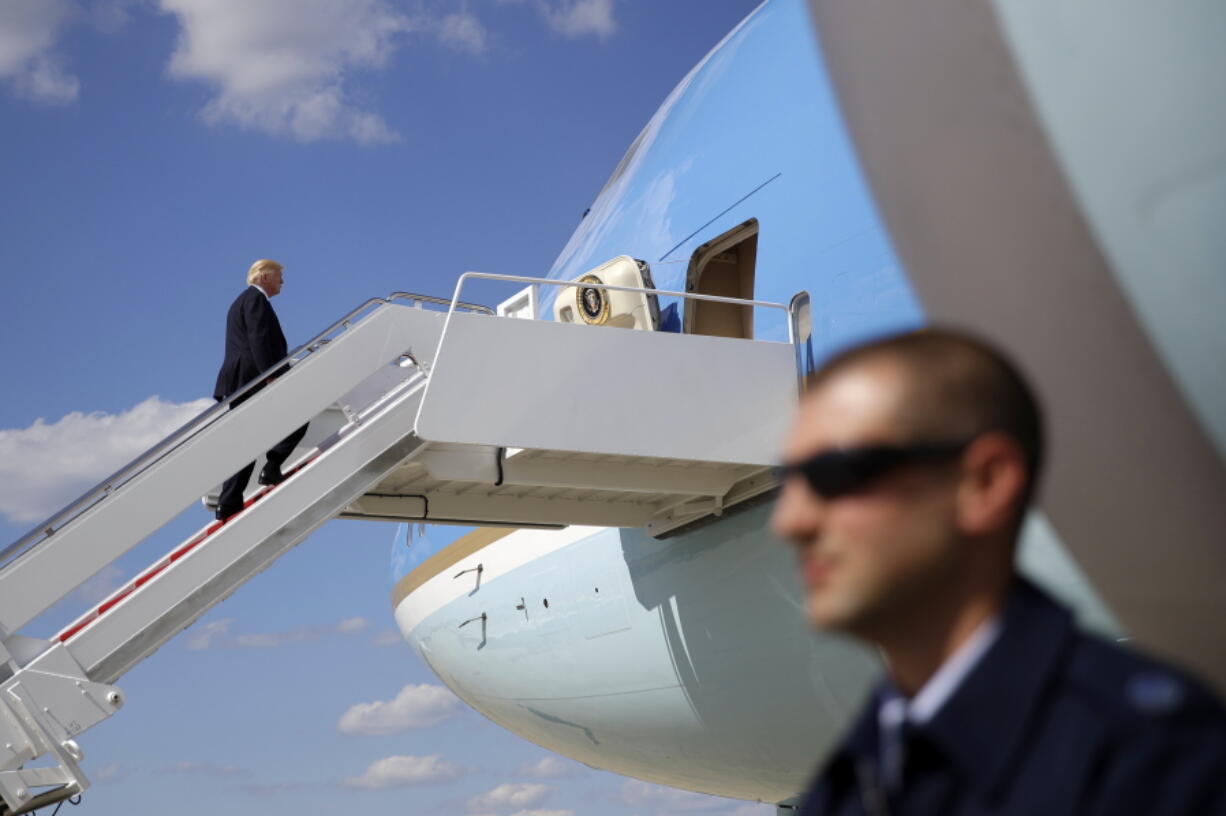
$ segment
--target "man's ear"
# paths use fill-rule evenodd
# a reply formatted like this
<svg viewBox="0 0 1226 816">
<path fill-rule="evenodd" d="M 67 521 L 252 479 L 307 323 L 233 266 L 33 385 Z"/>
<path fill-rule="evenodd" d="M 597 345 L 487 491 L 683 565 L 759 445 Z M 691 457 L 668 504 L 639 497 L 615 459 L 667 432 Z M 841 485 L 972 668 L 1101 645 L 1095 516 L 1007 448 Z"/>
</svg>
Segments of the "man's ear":
<svg viewBox="0 0 1226 816">
<path fill-rule="evenodd" d="M 964 534 L 978 536 L 1002 531 L 1014 524 L 1026 484 L 1027 468 L 1024 455 L 1019 444 L 1009 436 L 993 431 L 979 437 L 964 451 L 961 462 L 962 472 L 957 495 L 957 516 L 959 527 Z"/>
</svg>

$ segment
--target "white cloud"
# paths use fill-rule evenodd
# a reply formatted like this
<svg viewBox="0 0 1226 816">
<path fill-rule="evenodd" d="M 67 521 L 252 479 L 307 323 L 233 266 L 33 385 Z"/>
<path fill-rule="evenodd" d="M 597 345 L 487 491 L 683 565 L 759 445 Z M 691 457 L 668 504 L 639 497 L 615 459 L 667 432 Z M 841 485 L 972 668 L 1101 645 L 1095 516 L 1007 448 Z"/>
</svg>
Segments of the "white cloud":
<svg viewBox="0 0 1226 816">
<path fill-rule="evenodd" d="M 229 629 L 235 619 L 227 618 L 198 624 L 192 628 L 185 640 L 186 649 L 194 651 L 201 651 L 216 648 L 219 644 L 230 641 Z"/>
<path fill-rule="evenodd" d="M 111 763 L 104 767 L 89 774 L 90 778 L 96 783 L 111 783 L 120 781 L 129 775 L 128 769 L 118 763 Z"/>
<path fill-rule="evenodd" d="M 232 629 L 235 619 L 227 618 L 199 624 L 192 628 L 185 641 L 186 649 L 193 651 L 201 651 L 213 649 L 252 648 L 273 648 L 289 644 L 314 642 L 331 635 L 352 636 L 366 631 L 370 623 L 360 616 L 343 620 L 337 624 L 321 626 L 305 626 L 279 632 L 265 633 L 233 634 Z"/>
<path fill-rule="evenodd" d="M 240 786 L 241 790 L 254 797 L 263 798 L 271 797 L 284 792 L 300 789 L 307 786 L 302 784 L 286 782 L 275 782 L 271 783 L 256 783 Z"/>
<path fill-rule="evenodd" d="M 510 816 L 574 816 L 576 811 L 570 810 L 547 810 L 536 809 L 532 810 L 523 810 L 515 812 Z"/>
<path fill-rule="evenodd" d="M 506 783 L 469 800 L 469 809 L 474 812 L 530 808 L 543 802 L 553 793 L 553 786 L 530 783 Z"/>
<path fill-rule="evenodd" d="M 555 31 L 567 37 L 576 38 L 588 35 L 593 35 L 600 39 L 606 39 L 616 32 L 617 26 L 613 13 L 613 0 L 539 0 L 538 7 L 548 23 Z"/>
<path fill-rule="evenodd" d="M 633 807 L 648 808 L 661 813 L 718 811 L 726 808 L 732 803 L 725 798 L 686 791 L 636 780 L 627 780 L 621 787 L 619 797 L 622 803 Z"/>
<path fill-rule="evenodd" d="M 93 0 L 90 10 L 90 14 L 96 27 L 104 33 L 113 33 L 123 28 L 128 22 L 131 9 L 145 0 Z"/>
<path fill-rule="evenodd" d="M 0 513 L 16 524 L 40 521 L 124 465 L 214 403 L 208 398 L 185 403 L 172 403 L 155 396 L 120 414 L 72 412 L 52 424 L 39 417 L 29 428 L 0 430 L 0 483 L 5 486 L 0 498 Z"/>
<path fill-rule="evenodd" d="M 125 573 L 122 569 L 112 563 L 91 578 L 80 585 L 76 592 L 78 598 L 90 605 L 99 603 L 111 595 L 123 585 Z"/>
<path fill-rule="evenodd" d="M 343 620 L 333 625 L 297 627 L 287 631 L 267 633 L 259 633 L 238 635 L 233 638 L 233 646 L 241 648 L 271 648 L 288 644 L 313 642 L 330 635 L 350 636 L 361 633 L 369 627 L 369 622 L 360 616 Z"/>
<path fill-rule="evenodd" d="M 445 15 L 437 23 L 436 31 L 440 42 L 458 51 L 463 51 L 476 55 L 481 55 L 486 51 L 488 36 L 486 29 L 476 17 L 467 11 L 460 11 Z"/>
<path fill-rule="evenodd" d="M 521 765 L 516 772 L 520 776 L 535 778 L 558 778 L 572 776 L 582 772 L 581 766 L 573 761 L 554 755 L 548 755 L 536 762 Z"/>
<path fill-rule="evenodd" d="M 377 634 L 372 640 L 373 645 L 380 647 L 388 647 L 401 645 L 405 643 L 403 635 L 397 629 L 385 629 Z"/>
<path fill-rule="evenodd" d="M 437 754 L 429 756 L 393 756 L 378 760 L 367 768 L 361 776 L 345 778 L 344 782 L 345 787 L 369 789 L 382 789 L 445 781 L 458 777 L 462 772 L 459 766 L 441 759 Z"/>
<path fill-rule="evenodd" d="M 347 84 L 356 70 L 384 67 L 404 36 L 419 24 L 383 0 L 158 0 L 163 11 L 177 15 L 182 30 L 168 70 L 175 77 L 201 80 L 215 86 L 217 93 L 201 112 L 207 121 L 230 123 L 276 135 L 287 135 L 304 142 L 345 137 L 363 144 L 386 143 L 400 138 L 380 116 L 355 104 Z"/>
<path fill-rule="evenodd" d="M 443 686 L 427 684 L 407 685 L 391 700 L 357 704 L 348 709 L 340 718 L 337 727 L 340 732 L 355 735 L 380 735 L 400 733 L 412 729 L 434 726 L 454 716 L 460 706 L 460 700 Z"/>
<path fill-rule="evenodd" d="M 59 59 L 51 55 L 39 55 L 30 61 L 25 72 L 15 77 L 16 86 L 20 92 L 33 98 L 50 103 L 63 104 L 75 101 L 79 93 L 79 79 L 67 72 Z"/>
<path fill-rule="evenodd" d="M 54 52 L 55 43 L 62 31 L 80 11 L 73 0 L 4 0 L 0 5 L 0 79 L 8 79 L 20 94 L 48 103 L 66 103 L 75 100 L 79 91 L 79 80 L 65 69 L 60 59 Z"/>
<path fill-rule="evenodd" d="M 155 773 L 162 774 L 190 774 L 222 779 L 246 777 L 252 775 L 250 770 L 234 765 L 220 765 L 208 762 L 181 761 L 171 766 L 159 769 Z"/>
<path fill-rule="evenodd" d="M 370 625 L 369 621 L 361 617 L 352 617 L 340 621 L 335 627 L 335 631 L 339 634 L 348 635 L 359 634 L 365 631 Z"/>
</svg>

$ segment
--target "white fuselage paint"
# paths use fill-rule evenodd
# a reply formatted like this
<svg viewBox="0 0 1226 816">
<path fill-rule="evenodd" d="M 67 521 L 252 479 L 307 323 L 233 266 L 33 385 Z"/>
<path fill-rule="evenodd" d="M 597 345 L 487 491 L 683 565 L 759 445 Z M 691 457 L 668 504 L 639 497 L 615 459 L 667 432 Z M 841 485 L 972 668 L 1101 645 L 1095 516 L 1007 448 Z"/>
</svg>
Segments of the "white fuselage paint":
<svg viewBox="0 0 1226 816">
<path fill-rule="evenodd" d="M 458 561 L 452 566 L 431 578 L 396 607 L 395 614 L 398 626 L 405 633 L 412 633 L 421 622 L 474 589 L 478 579 L 473 571 L 481 564 L 483 568 L 480 578 L 481 583 L 488 583 L 514 570 L 538 560 L 562 548 L 593 535 L 603 528 L 573 526 L 560 530 L 517 530 L 479 551 Z M 456 579 L 455 574 L 462 572 L 468 575 Z"/>
<path fill-rule="evenodd" d="M 558 531 L 520 530 L 496 541 L 431 577 L 401 601 L 395 611 L 397 622 L 421 657 L 459 697 L 501 725 L 545 747 L 597 767 L 677 787 L 752 800 L 782 801 L 801 791 L 818 760 L 854 712 L 880 668 L 872 653 L 843 639 L 812 634 L 805 626 L 791 552 L 764 530 L 768 507 L 760 507 L 688 535 L 658 542 L 635 530 L 583 528 Z M 481 585 L 469 571 L 482 564 Z"/>
<path fill-rule="evenodd" d="M 497 723 L 542 746 L 600 768 L 667 785 L 752 800 L 783 801 L 802 791 L 816 766 L 855 711 L 880 669 L 874 654 L 841 638 L 808 631 L 791 552 L 765 529 L 769 507 L 760 507 L 674 539 L 655 541 L 639 531 L 596 528 L 515 531 L 450 565 L 404 597 L 395 609 L 397 623 L 419 655 L 458 696 Z M 1109 634 L 1115 626 L 1040 514 L 1034 514 L 1023 535 L 1018 567 L 1078 610 L 1085 625 Z M 483 566 L 479 585 L 474 570 Z"/>
</svg>

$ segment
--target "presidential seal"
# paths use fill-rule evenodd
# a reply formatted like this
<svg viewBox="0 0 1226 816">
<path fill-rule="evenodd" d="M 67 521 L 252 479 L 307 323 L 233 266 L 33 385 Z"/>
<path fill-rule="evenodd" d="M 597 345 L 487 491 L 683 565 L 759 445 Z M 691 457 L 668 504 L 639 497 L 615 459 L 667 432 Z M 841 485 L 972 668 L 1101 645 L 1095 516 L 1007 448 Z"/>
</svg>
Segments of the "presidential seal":
<svg viewBox="0 0 1226 816">
<path fill-rule="evenodd" d="M 610 303 L 605 290 L 588 287 L 578 287 L 577 292 L 577 309 L 584 322 L 590 325 L 602 325 L 609 319 L 610 311 Z M 593 274 L 587 274 L 578 279 L 578 283 L 603 283 L 600 278 Z"/>
</svg>

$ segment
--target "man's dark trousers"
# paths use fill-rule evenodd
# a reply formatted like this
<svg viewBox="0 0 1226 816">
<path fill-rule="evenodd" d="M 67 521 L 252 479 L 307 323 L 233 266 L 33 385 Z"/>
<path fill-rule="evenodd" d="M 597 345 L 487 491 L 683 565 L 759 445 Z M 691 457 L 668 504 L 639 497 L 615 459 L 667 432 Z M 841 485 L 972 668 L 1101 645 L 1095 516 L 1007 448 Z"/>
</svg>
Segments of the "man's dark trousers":
<svg viewBox="0 0 1226 816">
<path fill-rule="evenodd" d="M 244 503 L 244 492 L 254 471 L 256 462 L 253 461 L 224 482 L 218 501 L 218 508 L 225 516 L 241 509 Z M 267 467 L 275 467 L 278 471 L 305 435 L 309 425 L 303 425 L 266 452 Z"/>
<path fill-rule="evenodd" d="M 273 379 L 288 371 L 288 365 L 273 371 L 273 367 L 288 355 L 287 344 L 278 319 L 264 293 L 254 286 L 249 286 L 233 302 L 227 314 L 225 356 L 214 390 L 215 400 L 224 400 L 249 382 L 265 376 L 264 381 L 231 405 L 232 410 L 262 389 Z M 225 516 L 242 509 L 244 492 L 254 469 L 254 461 L 224 482 L 218 502 L 218 510 Z M 308 425 L 303 425 L 265 453 L 269 467 L 279 469 L 305 435 Z"/>
</svg>

